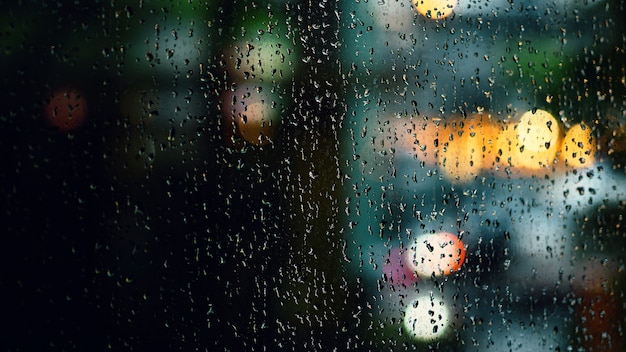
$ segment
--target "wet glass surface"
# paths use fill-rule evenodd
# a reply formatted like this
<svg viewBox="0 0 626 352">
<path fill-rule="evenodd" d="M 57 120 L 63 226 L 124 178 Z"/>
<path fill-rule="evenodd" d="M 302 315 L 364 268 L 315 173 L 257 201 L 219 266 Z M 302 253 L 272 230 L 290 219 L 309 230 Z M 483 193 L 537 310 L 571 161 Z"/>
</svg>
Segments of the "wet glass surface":
<svg viewBox="0 0 626 352">
<path fill-rule="evenodd" d="M 127 0 L 112 2 L 28 2 L 7 5 L 0 22 L 0 62 L 3 66 L 1 122 L 3 270 L 1 280 L 8 327 L 1 341 L 6 350 L 288 350 L 621 351 L 624 346 L 624 269 L 626 174 L 624 4 L 614 0 L 580 1 L 328 1 L 200 2 Z"/>
</svg>

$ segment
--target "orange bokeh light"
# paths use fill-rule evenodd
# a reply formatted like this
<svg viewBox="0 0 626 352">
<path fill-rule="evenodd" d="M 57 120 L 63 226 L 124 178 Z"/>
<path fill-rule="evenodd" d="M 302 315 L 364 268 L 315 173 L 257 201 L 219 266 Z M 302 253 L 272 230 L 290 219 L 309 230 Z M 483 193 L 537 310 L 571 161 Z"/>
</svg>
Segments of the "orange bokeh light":
<svg viewBox="0 0 626 352">
<path fill-rule="evenodd" d="M 267 145 L 276 137 L 281 121 L 281 116 L 280 105 L 275 103 L 275 97 L 270 93 L 265 90 L 253 85 L 241 85 L 234 91 L 229 90 L 222 93 L 223 132 L 228 143 L 232 145 L 237 145 L 237 137 L 250 144 L 260 146 Z"/>
<path fill-rule="evenodd" d="M 425 277 L 430 277 L 431 275 L 440 276 L 448 275 L 457 271 L 461 268 L 465 260 L 466 254 L 466 250 L 464 244 L 457 236 L 447 232 L 441 232 L 433 234 L 426 234 L 418 237 L 406 252 L 407 260 L 409 266 L 418 276 Z"/>
<path fill-rule="evenodd" d="M 49 124 L 64 132 L 68 132 L 79 128 L 86 120 L 88 110 L 86 99 L 81 91 L 75 88 L 69 87 L 63 87 L 55 90 L 51 93 L 44 105 L 44 117 Z"/>
<path fill-rule="evenodd" d="M 572 126 L 566 133 L 564 138 L 560 146 L 560 156 L 564 161 L 567 166 L 577 168 L 585 168 L 593 165 L 595 161 L 596 144 L 596 140 L 592 133 L 591 128 L 584 123 L 580 123 Z"/>
<path fill-rule="evenodd" d="M 519 117 L 512 116 L 500 117 L 487 113 L 478 113 L 425 120 L 411 123 L 412 127 L 400 136 L 398 146 L 413 154 L 426 166 L 437 166 L 444 177 L 454 183 L 466 183 L 481 175 L 490 174 L 500 177 L 542 177 L 564 171 L 563 165 L 573 168 L 584 168 L 594 165 L 597 143 L 590 128 L 583 124 L 576 124 L 566 131 L 560 121 L 546 111 L 538 109 L 526 112 Z"/>
</svg>

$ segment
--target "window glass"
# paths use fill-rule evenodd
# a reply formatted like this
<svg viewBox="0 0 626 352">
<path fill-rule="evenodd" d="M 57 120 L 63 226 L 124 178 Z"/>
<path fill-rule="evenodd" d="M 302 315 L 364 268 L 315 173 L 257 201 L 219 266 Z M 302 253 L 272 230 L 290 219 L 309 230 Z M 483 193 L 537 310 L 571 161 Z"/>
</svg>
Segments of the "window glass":
<svg viewBox="0 0 626 352">
<path fill-rule="evenodd" d="M 6 5 L 0 21 L 0 63 L 4 66 L 1 126 L 4 256 L 2 284 L 9 327 L 2 340 L 8 350 L 281 350 L 618 351 L 623 349 L 626 173 L 624 5 L 618 0 L 507 1 L 503 0 L 191 1 L 122 1 L 108 2 L 18 2 Z"/>
</svg>

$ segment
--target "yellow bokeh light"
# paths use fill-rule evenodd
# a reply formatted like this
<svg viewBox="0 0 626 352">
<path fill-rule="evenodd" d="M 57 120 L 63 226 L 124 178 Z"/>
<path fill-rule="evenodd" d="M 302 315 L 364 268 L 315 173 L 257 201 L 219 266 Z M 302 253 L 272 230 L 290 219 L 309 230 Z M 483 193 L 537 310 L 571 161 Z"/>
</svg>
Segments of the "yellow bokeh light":
<svg viewBox="0 0 626 352">
<path fill-rule="evenodd" d="M 494 171 L 498 171 L 505 168 L 513 166 L 515 158 L 513 157 L 515 149 L 517 146 L 517 136 L 514 124 L 509 121 L 505 121 L 497 126 L 497 134 L 495 138 L 494 154 L 493 159 L 495 168 Z"/>
<path fill-rule="evenodd" d="M 477 121 L 469 120 L 458 120 L 449 125 L 446 131 L 446 135 L 440 135 L 439 139 L 440 147 L 438 155 L 438 161 L 443 175 L 450 180 L 461 183 L 469 181 L 480 174 L 482 165 L 482 150 L 483 144 L 481 126 Z"/>
<path fill-rule="evenodd" d="M 596 142 L 591 130 L 591 128 L 583 123 L 572 126 L 567 132 L 562 142 L 560 148 L 560 155 L 567 165 L 576 168 L 582 168 L 591 166 L 595 161 Z"/>
<path fill-rule="evenodd" d="M 532 170 L 543 169 L 553 164 L 562 139 L 562 130 L 560 125 L 556 118 L 548 112 L 544 110 L 538 109 L 526 112 L 522 115 L 516 128 L 517 134 L 517 145 L 512 151 L 512 157 L 514 161 L 514 166 L 525 168 Z"/>
<path fill-rule="evenodd" d="M 441 19 L 447 17 L 452 14 L 458 3 L 458 0 L 412 0 L 413 5 L 416 10 L 423 16 L 432 19 Z"/>
</svg>

